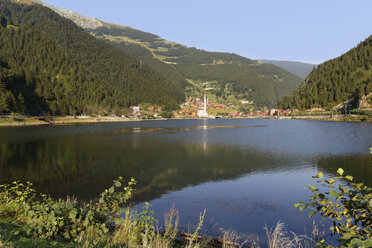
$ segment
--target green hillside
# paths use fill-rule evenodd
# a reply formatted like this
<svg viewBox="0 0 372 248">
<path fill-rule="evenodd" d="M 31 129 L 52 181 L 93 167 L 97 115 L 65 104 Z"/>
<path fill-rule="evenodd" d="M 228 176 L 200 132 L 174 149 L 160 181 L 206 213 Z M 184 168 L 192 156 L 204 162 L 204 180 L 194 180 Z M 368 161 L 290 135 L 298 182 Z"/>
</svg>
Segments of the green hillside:
<svg viewBox="0 0 372 248">
<path fill-rule="evenodd" d="M 0 4 L 1 26 L 0 33 L 1 37 L 0 58 L 0 99 L 2 108 L 0 113 L 19 112 L 36 114 L 48 112 L 56 114 L 66 114 L 71 111 L 81 113 L 119 112 L 133 105 L 146 102 L 163 106 L 170 109 L 179 107 L 179 103 L 184 102 L 184 95 L 179 85 L 128 55 L 120 49 L 110 45 L 91 36 L 71 21 L 61 17 L 50 9 L 37 4 L 32 4 L 25 0 L 21 4 L 6 0 L 2 0 Z M 19 104 L 23 100 L 24 104 Z"/>
<path fill-rule="evenodd" d="M 137 30 L 130 27 L 109 24 L 102 22 L 102 26 L 94 29 L 86 29 L 94 36 L 104 40 L 117 47 L 170 78 L 178 82 L 183 88 L 187 96 L 199 91 L 199 96 L 203 94 L 199 88 L 195 88 L 193 84 L 188 84 L 187 81 L 192 80 L 199 84 L 206 82 L 214 82 L 212 86 L 214 95 L 222 101 L 233 95 L 236 100 L 245 99 L 253 102 L 256 107 L 260 108 L 264 106 L 270 107 L 275 106 L 279 99 L 286 95 L 291 94 L 300 84 L 302 80 L 301 78 L 273 65 L 263 65 L 244 57 L 235 54 L 214 52 L 210 52 L 194 48 L 190 48 L 177 43 L 167 41 L 155 35 Z"/>
<path fill-rule="evenodd" d="M 299 89 L 295 91 L 293 95 L 282 99 L 278 105 L 283 108 L 307 109 L 319 107 L 330 110 L 336 107 L 340 104 L 348 101 L 351 108 L 358 108 L 361 100 L 367 100 L 371 105 L 372 81 L 372 36 L 371 36 L 354 48 L 337 58 L 325 62 L 319 65 L 317 69 L 314 69 L 310 75 L 306 79 Z"/>
<path fill-rule="evenodd" d="M 101 103 L 97 100 L 102 97 L 101 86 L 96 77 L 90 75 L 87 69 L 77 63 L 76 59 L 71 56 L 63 49 L 58 46 L 39 31 L 26 24 L 19 27 L 2 25 L 0 29 L 0 97 L 1 101 L 0 108 L 0 113 L 7 113 L 12 112 L 36 114 L 49 110 L 53 113 L 66 113 L 70 110 L 85 111 L 85 108 L 93 107 Z"/>
</svg>

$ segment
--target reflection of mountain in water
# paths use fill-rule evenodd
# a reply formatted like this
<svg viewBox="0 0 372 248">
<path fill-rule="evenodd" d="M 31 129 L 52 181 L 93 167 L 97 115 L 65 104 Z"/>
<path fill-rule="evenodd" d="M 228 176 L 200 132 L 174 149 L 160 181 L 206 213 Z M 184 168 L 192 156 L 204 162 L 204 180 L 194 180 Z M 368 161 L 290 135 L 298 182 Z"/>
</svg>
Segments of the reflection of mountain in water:
<svg viewBox="0 0 372 248">
<path fill-rule="evenodd" d="M 346 175 L 352 175 L 354 178 L 354 182 L 362 182 L 367 185 L 371 187 L 372 185 L 372 177 L 371 179 L 372 171 L 372 156 L 368 154 L 364 155 L 352 156 L 345 156 L 335 157 L 320 159 L 318 162 L 318 167 L 325 171 L 333 176 L 336 176 L 336 172 L 338 168 L 343 168 Z"/>
<path fill-rule="evenodd" d="M 227 128 L 218 126 L 204 128 L 200 125 L 192 128 L 155 128 L 127 128 L 101 133 L 62 137 L 45 138 L 36 141 L 0 143 L 0 182 L 8 182 L 19 179 L 33 181 L 41 191 L 57 197 L 63 197 L 67 195 L 74 195 L 84 199 L 91 199 L 111 184 L 112 180 L 119 176 L 127 178 L 134 177 L 138 182 L 136 193 L 136 201 L 151 200 L 167 192 L 203 182 L 214 180 L 222 180 L 237 177 L 247 173 L 266 170 L 283 164 L 283 158 L 278 158 L 270 154 L 229 146 L 208 145 L 207 140 L 197 144 L 191 144 L 180 142 L 168 141 L 160 134 L 150 135 L 155 132 L 162 132 L 166 133 L 189 130 L 199 130 L 202 136 L 207 129 L 218 128 Z M 185 131 L 182 135 L 189 135 Z"/>
<path fill-rule="evenodd" d="M 312 194 L 303 188 L 310 183 L 315 184 L 317 179 L 311 178 L 320 170 L 326 172 L 326 176 L 334 176 L 337 168 L 342 167 L 358 181 L 363 181 L 370 185 L 372 156 L 367 153 L 372 142 L 371 124 L 361 123 L 344 123 L 280 120 L 173 120 L 163 121 L 94 124 L 90 125 L 8 128 L 0 129 L 0 184 L 18 179 L 33 181 L 39 191 L 48 193 L 55 197 L 64 197 L 71 194 L 85 200 L 96 198 L 98 194 L 111 185 L 113 179 L 122 176 L 128 179 L 133 176 L 138 182 L 135 198 L 132 203 L 134 207 L 140 209 L 144 201 L 149 201 L 153 206 L 157 219 L 162 220 L 162 215 L 174 202 L 182 215 L 180 225 L 184 228 L 197 222 L 199 211 L 208 208 L 206 224 L 211 222 L 208 232 L 219 233 L 218 227 L 232 228 L 242 234 L 252 234 L 264 237 L 263 225 L 274 226 L 278 220 L 288 223 L 288 230 L 301 234 L 306 226 L 310 231 L 312 224 L 307 214 L 301 213 L 292 207 L 294 202 L 309 199 Z"/>
<path fill-rule="evenodd" d="M 317 162 L 316 154 L 304 158 L 304 154 L 277 152 L 272 152 L 253 145 L 261 140 L 268 144 L 274 143 L 276 147 L 298 138 L 288 132 L 297 128 L 287 128 L 288 122 L 279 122 L 271 130 L 260 123 L 256 125 L 223 125 L 207 126 L 207 121 L 194 126 L 178 127 L 146 127 L 112 128 L 102 125 L 98 131 L 90 128 L 99 126 L 61 127 L 35 129 L 11 130 L 16 133 L 13 137 L 5 135 L 0 140 L 0 183 L 8 182 L 19 179 L 32 181 L 42 191 L 57 197 L 73 195 L 83 199 L 92 199 L 111 184 L 112 180 L 120 176 L 127 178 L 134 177 L 138 182 L 135 201 L 149 201 L 171 191 L 178 190 L 188 186 L 210 181 L 215 181 L 236 178 L 245 174 L 269 171 L 296 169 L 299 165 L 310 164 L 316 166 Z M 330 158 L 326 156 L 318 160 L 318 166 L 333 173 L 339 167 L 344 167 L 348 173 L 370 184 L 367 177 L 371 173 L 370 169 L 371 157 L 358 156 L 352 157 Z M 227 132 L 238 139 L 237 145 L 221 142 L 228 137 Z M 216 145 L 209 143 L 217 136 L 221 136 Z M 312 128 L 318 123 L 303 122 Z M 284 133 L 283 138 L 272 136 Z M 242 140 L 252 141 L 247 146 Z M 65 130 L 72 133 L 64 135 Z M 298 125 L 297 121 L 289 124 Z M 269 119 L 267 123 L 274 124 Z"/>
<path fill-rule="evenodd" d="M 134 177 L 138 182 L 136 193 L 136 200 L 138 201 L 154 199 L 167 192 L 207 181 L 235 178 L 247 173 L 269 170 L 287 163 L 285 158 L 279 158 L 269 154 L 230 146 L 209 145 L 205 143 L 197 144 L 190 144 L 165 140 L 160 137 L 141 136 L 132 133 L 119 139 L 117 131 L 114 137 L 106 135 L 87 135 L 21 143 L 6 143 L 0 144 L 0 182 L 7 182 L 18 179 L 33 181 L 41 191 L 60 197 L 67 195 L 74 195 L 84 199 L 89 199 L 98 195 L 102 190 L 110 185 L 113 179 L 119 176 L 127 178 Z"/>
</svg>

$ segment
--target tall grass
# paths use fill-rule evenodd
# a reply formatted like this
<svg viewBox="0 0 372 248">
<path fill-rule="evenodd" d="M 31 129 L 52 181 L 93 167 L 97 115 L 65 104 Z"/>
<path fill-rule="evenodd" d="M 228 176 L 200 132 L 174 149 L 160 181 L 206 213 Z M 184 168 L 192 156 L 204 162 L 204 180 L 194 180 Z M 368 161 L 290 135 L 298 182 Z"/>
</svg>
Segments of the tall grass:
<svg viewBox="0 0 372 248">
<path fill-rule="evenodd" d="M 284 223 L 283 223 L 279 221 L 273 230 L 271 227 L 270 229 L 265 225 L 264 229 L 266 230 L 267 244 L 268 248 L 306 248 L 315 247 L 313 240 L 309 237 L 305 235 L 297 235 L 291 231 L 289 236 L 287 231 L 286 231 Z"/>
<path fill-rule="evenodd" d="M 241 241 L 242 238 L 233 230 L 229 229 L 230 230 L 224 230 L 223 233 L 222 244 L 222 248 L 226 248 L 235 247 L 240 248 L 245 247 L 246 244 L 248 244 L 248 240 L 246 240 L 242 242 Z M 251 241 L 250 243 L 252 243 Z"/>
</svg>

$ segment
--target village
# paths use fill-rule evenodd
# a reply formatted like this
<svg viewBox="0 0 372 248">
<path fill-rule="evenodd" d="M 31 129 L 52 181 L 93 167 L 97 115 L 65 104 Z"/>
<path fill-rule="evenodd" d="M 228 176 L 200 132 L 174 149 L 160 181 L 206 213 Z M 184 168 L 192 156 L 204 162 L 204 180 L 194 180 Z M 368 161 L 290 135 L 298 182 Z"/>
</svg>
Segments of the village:
<svg viewBox="0 0 372 248">
<path fill-rule="evenodd" d="M 252 103 L 248 100 L 242 100 L 238 103 L 219 103 L 215 100 L 209 100 L 205 95 L 204 98 L 189 98 L 181 105 L 179 110 L 175 110 L 171 112 L 165 111 L 159 106 L 131 106 L 130 108 L 132 112 L 125 115 L 119 116 L 121 117 L 145 119 L 174 118 L 178 119 L 199 118 L 214 118 L 218 119 L 223 118 L 238 118 L 261 117 L 287 116 L 291 114 L 291 110 L 284 110 L 275 108 L 264 110 L 253 110 Z M 251 106 L 246 108 L 243 106 Z"/>
</svg>

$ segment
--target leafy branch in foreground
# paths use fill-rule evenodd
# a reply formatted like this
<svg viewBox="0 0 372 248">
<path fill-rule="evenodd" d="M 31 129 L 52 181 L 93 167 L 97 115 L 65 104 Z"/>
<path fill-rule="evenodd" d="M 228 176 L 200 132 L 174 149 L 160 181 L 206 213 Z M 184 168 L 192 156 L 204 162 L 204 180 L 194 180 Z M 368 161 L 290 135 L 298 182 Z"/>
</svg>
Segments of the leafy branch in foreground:
<svg viewBox="0 0 372 248">
<path fill-rule="evenodd" d="M 333 224 L 330 228 L 333 235 L 339 234 L 338 240 L 340 247 L 372 247 L 372 189 L 362 183 L 357 183 L 353 182 L 353 177 L 348 175 L 344 177 L 344 170 L 340 167 L 337 171 L 339 176 L 329 179 L 323 179 L 324 173 L 320 172 L 313 178 L 319 178 L 318 183 L 327 188 L 327 192 L 323 193 L 317 188 L 311 184 L 306 188 L 312 191 L 313 195 L 310 199 L 310 203 L 299 202 L 294 204 L 295 207 L 299 207 L 302 212 L 307 208 L 314 209 L 308 214 L 311 217 L 318 212 L 324 218 L 328 218 L 332 220 Z M 324 238 L 318 245 L 330 247 L 325 245 Z"/>
</svg>

